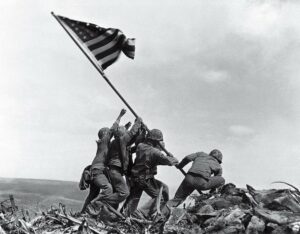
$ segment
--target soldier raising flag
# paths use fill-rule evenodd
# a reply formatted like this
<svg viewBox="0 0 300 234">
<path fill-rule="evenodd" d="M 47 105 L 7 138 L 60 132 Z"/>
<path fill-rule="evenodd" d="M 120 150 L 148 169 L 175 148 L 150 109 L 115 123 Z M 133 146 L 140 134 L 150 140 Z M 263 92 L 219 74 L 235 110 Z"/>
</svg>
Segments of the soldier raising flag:
<svg viewBox="0 0 300 234">
<path fill-rule="evenodd" d="M 127 39 L 121 31 L 116 29 L 105 29 L 98 26 L 94 24 L 73 20 L 62 16 L 56 15 L 52 11 L 52 14 L 59 23 L 75 43 L 85 55 L 97 70 L 108 84 L 114 91 L 128 108 L 137 119 L 139 117 L 136 113 L 123 97 L 108 79 L 103 70 L 117 60 L 122 50 L 127 57 L 134 58 L 134 54 L 135 48 L 134 43 L 134 39 Z M 169 156 L 173 156 L 165 149 L 165 147 L 159 143 L 158 143 L 163 151 Z M 178 168 L 185 176 L 186 174 L 182 168 Z M 149 132 L 149 129 L 144 125 L 147 131 Z M 99 50 L 102 53 L 98 54 Z M 111 58 L 110 62 L 107 61 Z"/>
</svg>

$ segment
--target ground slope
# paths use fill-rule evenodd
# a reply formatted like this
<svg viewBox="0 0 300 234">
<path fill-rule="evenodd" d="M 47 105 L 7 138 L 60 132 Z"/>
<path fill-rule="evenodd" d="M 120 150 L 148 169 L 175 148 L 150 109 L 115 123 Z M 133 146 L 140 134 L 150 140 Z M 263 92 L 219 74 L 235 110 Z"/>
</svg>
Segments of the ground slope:
<svg viewBox="0 0 300 234">
<path fill-rule="evenodd" d="M 15 199 L 16 205 L 22 208 L 29 209 L 43 209 L 48 208 L 52 205 L 61 202 L 67 206 L 67 207 L 77 211 L 81 208 L 83 201 L 85 198 L 87 193 L 79 190 L 77 182 L 63 181 L 48 180 L 30 179 L 22 179 L 0 178 L 0 201 L 4 200 L 9 198 L 9 194 L 13 195 Z"/>
</svg>

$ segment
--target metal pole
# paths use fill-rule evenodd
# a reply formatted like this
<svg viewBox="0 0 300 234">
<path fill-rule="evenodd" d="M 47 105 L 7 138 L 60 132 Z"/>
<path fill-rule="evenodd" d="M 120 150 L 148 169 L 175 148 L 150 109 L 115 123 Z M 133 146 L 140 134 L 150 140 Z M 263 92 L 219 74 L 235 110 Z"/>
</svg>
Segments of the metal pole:
<svg viewBox="0 0 300 234">
<path fill-rule="evenodd" d="M 138 115 L 136 113 L 123 97 L 113 85 L 107 77 L 104 72 L 101 66 L 93 60 L 89 54 L 89 52 L 84 49 L 81 45 L 81 44 L 72 34 L 65 26 L 60 20 L 54 13 L 55 12 L 51 12 L 52 15 L 58 22 L 66 32 L 71 38 L 73 41 L 79 48 L 88 59 L 93 65 L 101 75 L 108 84 L 114 91 L 123 102 L 137 119 Z M 163 151 L 169 156 L 170 156 L 170 153 L 166 150 L 164 146 L 163 146 L 159 143 L 160 146 Z M 179 168 L 178 168 L 185 176 L 186 174 L 186 173 L 183 169 Z M 146 129 L 149 133 L 149 130 L 146 125 Z"/>
</svg>

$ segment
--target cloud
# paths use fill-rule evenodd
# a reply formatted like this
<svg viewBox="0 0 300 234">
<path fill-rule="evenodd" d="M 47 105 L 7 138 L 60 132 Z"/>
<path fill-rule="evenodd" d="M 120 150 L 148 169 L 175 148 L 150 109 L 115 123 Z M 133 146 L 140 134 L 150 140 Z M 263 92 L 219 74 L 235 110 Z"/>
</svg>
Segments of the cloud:
<svg viewBox="0 0 300 234">
<path fill-rule="evenodd" d="M 246 183 L 262 187 L 271 186 L 270 183 L 277 180 L 282 180 L 299 186 L 299 168 L 298 170 L 300 149 L 299 145 L 300 133 L 300 123 L 291 125 L 288 121 L 281 119 L 275 118 L 265 123 L 260 132 L 256 132 L 251 138 L 239 142 L 239 144 L 235 141 L 226 144 L 226 160 L 224 163 L 224 168 L 225 176 L 228 181 L 233 181 L 237 183 L 244 187 Z"/>
<path fill-rule="evenodd" d="M 205 72 L 204 72 L 202 76 L 204 80 L 205 81 L 209 83 L 215 83 L 222 82 L 228 80 L 229 77 L 226 71 L 207 71 Z"/>
<path fill-rule="evenodd" d="M 233 134 L 237 136 L 244 136 L 251 135 L 256 132 L 251 128 L 246 126 L 240 125 L 233 125 L 229 127 L 229 131 Z"/>
</svg>

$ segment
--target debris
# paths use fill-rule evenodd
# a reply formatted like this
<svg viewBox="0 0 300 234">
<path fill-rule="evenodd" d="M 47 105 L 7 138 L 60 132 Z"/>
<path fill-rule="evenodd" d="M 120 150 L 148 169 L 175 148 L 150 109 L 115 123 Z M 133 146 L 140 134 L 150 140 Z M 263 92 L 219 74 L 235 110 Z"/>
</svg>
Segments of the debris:
<svg viewBox="0 0 300 234">
<path fill-rule="evenodd" d="M 190 197 L 194 200 L 193 205 L 182 208 L 171 208 L 171 215 L 169 211 L 166 218 L 164 213 L 161 209 L 161 196 L 149 202 L 155 210 L 154 215 L 140 212 L 135 216 L 126 217 L 118 211 L 107 204 L 102 203 L 97 207 L 100 207 L 94 215 L 77 213 L 68 211 L 65 205 L 52 206 L 46 211 L 29 216 L 28 211 L 21 209 L 20 211 L 10 209 L 0 212 L 0 234 L 11 233 L 37 234 L 44 233 L 53 233 L 102 234 L 115 233 L 150 234 L 154 233 L 175 234 L 218 233 L 216 234 L 233 233 L 245 233 L 249 234 L 268 233 L 300 233 L 300 203 L 298 199 L 300 195 L 297 190 L 283 189 L 257 190 L 247 184 L 247 190 L 238 188 L 233 184 L 226 184 L 218 191 L 213 194 L 202 194 Z M 170 216 L 169 221 L 165 221 Z"/>
<path fill-rule="evenodd" d="M 254 213 L 261 217 L 269 222 L 278 224 L 279 225 L 284 225 L 300 221 L 300 215 L 292 212 L 286 211 L 273 211 L 265 209 L 259 208 L 254 208 Z"/>
<path fill-rule="evenodd" d="M 250 234 L 263 233 L 265 229 L 265 222 L 261 219 L 256 216 L 252 216 L 251 220 L 248 225 L 247 227 L 246 234 Z"/>
<path fill-rule="evenodd" d="M 9 195 L 9 199 L 4 200 L 0 202 L 0 212 L 6 213 L 4 212 L 11 212 L 13 213 L 17 211 L 18 209 L 18 208 L 15 204 L 14 196 L 13 195 Z"/>
<path fill-rule="evenodd" d="M 300 193 L 299 189 L 296 187 L 286 182 L 280 181 L 274 181 L 276 182 L 272 182 L 272 184 L 275 183 L 280 183 L 285 184 L 293 188 L 298 192 Z"/>
</svg>

